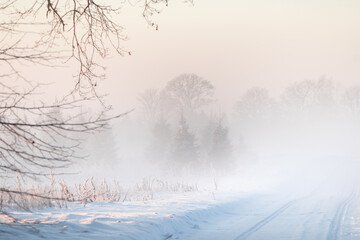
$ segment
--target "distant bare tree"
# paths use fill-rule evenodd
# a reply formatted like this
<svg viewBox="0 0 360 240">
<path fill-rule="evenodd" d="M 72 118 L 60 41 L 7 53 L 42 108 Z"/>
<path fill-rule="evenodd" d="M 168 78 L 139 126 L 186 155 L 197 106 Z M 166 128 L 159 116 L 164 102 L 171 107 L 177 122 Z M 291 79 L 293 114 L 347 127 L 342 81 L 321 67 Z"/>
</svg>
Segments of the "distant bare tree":
<svg viewBox="0 0 360 240">
<path fill-rule="evenodd" d="M 306 80 L 292 84 L 285 91 L 283 95 L 283 100 L 288 106 L 302 110 L 307 109 L 310 107 L 316 107 L 330 105 L 334 103 L 334 85 L 333 81 L 323 77 L 316 81 L 312 80 Z"/>
<path fill-rule="evenodd" d="M 270 97 L 268 92 L 267 89 L 259 87 L 254 87 L 246 91 L 239 102 L 237 102 L 236 107 L 237 112 L 243 117 L 255 118 L 260 116 L 264 114 L 268 111 L 269 111 L 272 106 L 274 102 L 274 100 Z"/>
<path fill-rule="evenodd" d="M 182 74 L 174 79 L 168 82 L 163 92 L 171 99 L 175 100 L 178 106 L 185 111 L 188 111 L 192 112 L 210 103 L 213 99 L 214 91 L 214 87 L 211 82 L 202 78 L 195 74 Z"/>
<path fill-rule="evenodd" d="M 145 114 L 147 120 L 153 123 L 157 120 L 158 115 L 160 111 L 160 94 L 158 90 L 156 89 L 147 89 L 143 93 L 142 92 L 138 98 L 141 104 Z"/>
<path fill-rule="evenodd" d="M 313 83 L 312 81 L 301 81 L 303 82 L 293 84 L 286 89 L 283 95 L 283 99 L 285 103 L 285 104 L 289 105 L 294 106 L 302 110 L 306 107 L 309 101 L 308 98 L 310 98 L 311 93 L 312 89 Z"/>
<path fill-rule="evenodd" d="M 355 116 L 359 117 L 360 115 L 360 87 L 358 84 L 357 86 L 353 86 L 347 89 L 346 90 L 343 95 L 343 100 L 345 105 L 348 106 L 351 111 L 354 115 Z"/>
</svg>

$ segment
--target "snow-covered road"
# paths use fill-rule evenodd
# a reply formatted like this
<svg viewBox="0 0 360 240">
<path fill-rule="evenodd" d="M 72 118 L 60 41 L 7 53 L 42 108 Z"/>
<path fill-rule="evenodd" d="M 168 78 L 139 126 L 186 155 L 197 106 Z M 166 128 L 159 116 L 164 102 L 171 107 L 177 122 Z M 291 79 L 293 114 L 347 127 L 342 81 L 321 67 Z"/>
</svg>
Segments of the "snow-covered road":
<svg viewBox="0 0 360 240">
<path fill-rule="evenodd" d="M 270 195 L 266 196 L 253 196 L 245 199 L 239 200 L 237 204 L 234 204 L 232 209 L 228 209 L 220 214 L 207 219 L 203 222 L 198 224 L 199 228 L 186 232 L 183 236 L 179 236 L 179 239 L 199 239 L 197 240 L 226 239 L 240 240 L 247 239 L 260 240 L 267 239 L 311 239 L 318 240 L 322 239 L 326 240 L 347 239 L 360 239 L 360 206 L 359 191 L 357 187 L 352 189 L 343 189 L 341 193 L 337 192 L 328 193 L 320 192 L 313 192 L 306 196 L 289 198 L 286 200 L 277 196 Z"/>
<path fill-rule="evenodd" d="M 0 224 L 0 240 L 25 239 L 29 240 L 40 239 L 73 239 L 86 240 L 90 239 L 113 240 L 163 240 L 167 239 L 194 240 L 289 240 L 293 239 L 318 240 L 360 240 L 360 181 L 359 176 L 360 166 L 340 163 L 332 167 L 328 164 L 321 164 L 317 172 L 325 170 L 329 173 L 321 178 L 316 174 L 310 174 L 311 168 L 295 168 L 291 172 L 287 166 L 286 171 L 294 178 L 287 178 L 286 183 L 253 191 L 245 191 L 237 192 L 228 190 L 221 192 L 204 191 L 194 192 L 165 194 L 148 201 L 142 201 L 111 203 L 90 203 L 85 206 L 75 203 L 69 204 L 67 209 L 52 208 L 37 210 L 31 213 L 22 211 L 11 211 L 12 216 L 29 221 L 25 224 L 13 223 L 6 223 L 7 219 L 0 215 L 0 221 L 7 224 Z M 239 182 L 232 181 L 233 185 Z"/>
<path fill-rule="evenodd" d="M 31 214 L 16 212 L 16 216 L 31 219 L 35 218 L 44 222 L 25 227 L 0 225 L 0 239 L 154 239 L 215 240 L 222 239 L 227 240 L 260 239 L 312 239 L 317 240 L 360 239 L 360 205 L 359 188 L 351 187 L 330 191 L 317 189 L 309 194 L 302 195 L 266 194 L 258 194 L 233 196 L 231 201 L 214 200 L 209 201 L 199 195 L 195 199 L 190 196 L 179 201 L 175 200 L 170 202 L 139 204 L 90 204 L 86 207 L 73 206 L 68 209 L 44 210 Z M 229 196 L 221 196 L 225 199 L 229 199 Z"/>
</svg>

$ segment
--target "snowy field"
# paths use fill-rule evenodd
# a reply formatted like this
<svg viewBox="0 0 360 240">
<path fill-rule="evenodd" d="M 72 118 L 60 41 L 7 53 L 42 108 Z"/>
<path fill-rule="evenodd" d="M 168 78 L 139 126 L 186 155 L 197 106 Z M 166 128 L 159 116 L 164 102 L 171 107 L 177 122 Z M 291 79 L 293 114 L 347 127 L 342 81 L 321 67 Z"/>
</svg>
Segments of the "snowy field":
<svg viewBox="0 0 360 240">
<path fill-rule="evenodd" d="M 360 0 L 273 0 L 230 1 L 200 0 L 130 0 L 116 1 L 94 0 L 0 0 L 0 240 L 294 240 L 360 240 Z"/>
<path fill-rule="evenodd" d="M 217 214 L 232 205 L 231 198 L 224 199 L 224 195 L 222 195 L 222 200 L 214 200 L 214 195 L 209 192 L 195 192 L 190 193 L 181 193 L 161 196 L 157 199 L 144 202 L 104 203 L 89 203 L 85 205 L 74 203 L 68 205 L 68 208 L 49 208 L 32 212 L 16 211 L 10 212 L 16 219 L 21 219 L 21 223 L 14 223 L 14 219 L 3 216 L 2 221 L 7 224 L 0 224 L 0 239 L 116 239 L 168 239 L 177 237 L 190 230 L 199 228 L 200 221 L 203 221 L 214 214 Z"/>
<path fill-rule="evenodd" d="M 2 216 L 0 227 L 0 239 L 137 239 L 161 239 L 208 240 L 227 239 L 231 240 L 252 239 L 320 239 L 360 239 L 360 190 L 358 182 L 358 166 L 354 164 L 345 165 L 340 162 L 332 165 L 327 164 L 327 174 L 322 174 L 322 178 L 315 180 L 315 174 L 324 163 L 319 162 L 317 169 L 310 170 L 305 167 L 295 166 L 291 169 L 288 165 L 283 168 L 294 178 L 287 178 L 287 182 L 268 184 L 263 183 L 263 188 L 259 185 L 249 189 L 244 189 L 260 177 L 249 171 L 244 178 L 248 178 L 250 182 L 243 182 L 242 191 L 234 191 L 229 188 L 225 190 L 202 190 L 191 192 L 181 192 L 156 194 L 152 200 L 109 203 L 89 203 L 85 205 L 78 203 L 70 203 L 67 208 L 47 208 L 31 212 L 21 211 L 10 211 L 14 219 Z M 278 174 L 285 175 L 282 171 L 275 172 L 268 167 L 268 177 Z M 294 181 L 300 175 L 304 176 L 301 181 Z M 226 189 L 222 184 L 225 180 L 218 187 Z M 252 174 L 254 179 L 249 178 Z"/>
<path fill-rule="evenodd" d="M 142 203 L 90 203 L 85 206 L 78 204 L 71 204 L 65 209 L 43 209 L 32 213 L 17 211 L 11 212 L 15 218 L 23 219 L 22 223 L 0 224 L 0 231 L 1 239 L 204 239 L 232 239 L 236 240 L 245 239 L 360 239 L 360 209 L 359 188 L 352 189 L 343 189 L 342 194 L 325 194 L 320 191 L 314 192 L 304 196 L 289 196 L 255 194 L 251 195 L 219 193 L 215 200 L 209 193 L 181 194 L 166 197 L 167 200 L 159 200 Z M 2 219 L 2 221 L 11 221 L 11 219 Z"/>
</svg>

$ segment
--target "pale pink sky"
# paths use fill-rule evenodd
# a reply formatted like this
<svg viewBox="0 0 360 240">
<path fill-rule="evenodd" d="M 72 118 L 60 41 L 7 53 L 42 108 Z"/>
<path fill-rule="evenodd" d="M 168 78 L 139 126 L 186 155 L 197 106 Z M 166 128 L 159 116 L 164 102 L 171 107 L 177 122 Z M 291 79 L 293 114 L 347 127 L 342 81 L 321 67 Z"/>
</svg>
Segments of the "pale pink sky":
<svg viewBox="0 0 360 240">
<path fill-rule="evenodd" d="M 121 57 L 115 56 L 103 61 L 107 67 L 108 80 L 102 84 L 101 89 L 110 94 L 109 101 L 120 111 L 136 107 L 138 94 L 147 88 L 162 88 L 171 79 L 182 73 L 195 73 L 209 80 L 215 85 L 221 108 L 230 109 L 246 89 L 256 85 L 268 88 L 273 94 L 277 94 L 291 82 L 318 78 L 325 75 L 346 85 L 360 83 L 360 0 L 229 0 L 225 1 L 207 0 L 194 0 L 194 6 L 178 1 L 170 1 L 170 6 L 155 18 L 159 26 L 159 31 L 149 28 L 141 15 L 141 9 L 133 8 L 124 8 L 121 18 L 130 40 L 124 43 L 125 48 L 132 52 L 132 56 Z"/>
</svg>

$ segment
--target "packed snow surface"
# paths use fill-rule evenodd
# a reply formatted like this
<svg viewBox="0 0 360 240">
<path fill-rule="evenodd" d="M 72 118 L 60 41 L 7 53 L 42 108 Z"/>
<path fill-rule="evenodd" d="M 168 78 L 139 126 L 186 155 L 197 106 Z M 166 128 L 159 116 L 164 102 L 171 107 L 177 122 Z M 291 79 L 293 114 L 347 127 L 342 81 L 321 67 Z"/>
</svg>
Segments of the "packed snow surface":
<svg viewBox="0 0 360 240">
<path fill-rule="evenodd" d="M 354 187 L 341 190 L 342 194 L 323 192 L 319 189 L 306 195 L 299 196 L 293 195 L 253 194 L 232 194 L 218 193 L 217 196 L 210 193 L 196 193 L 180 194 L 175 197 L 159 201 L 120 203 L 90 203 L 85 206 L 80 204 L 71 204 L 65 209 L 48 208 L 30 213 L 21 211 L 12 211 L 13 216 L 19 219 L 24 219 L 22 223 L 10 223 L 0 225 L 0 239 L 200 239 L 231 239 L 235 240 L 248 239 L 360 239 L 360 209 L 359 188 Z M 1 221 L 6 222 L 6 218 Z"/>
<path fill-rule="evenodd" d="M 306 239 L 323 240 L 346 239 L 353 240 L 360 239 L 360 203 L 359 164 L 345 164 L 340 162 L 332 166 L 328 164 L 320 164 L 318 172 L 327 170 L 328 174 L 321 177 L 317 174 L 310 174 L 315 168 L 303 168 L 286 166 L 286 173 L 301 181 L 294 181 L 289 177 L 287 183 L 279 184 L 268 191 L 261 189 L 257 191 L 244 190 L 240 191 L 234 191 L 230 189 L 219 191 L 212 190 L 189 192 L 166 193 L 158 195 L 152 200 L 141 199 L 137 201 L 112 203 L 96 202 L 84 204 L 76 203 L 69 203 L 67 208 L 47 208 L 30 212 L 15 210 L 8 211 L 14 218 L 0 214 L 0 239 L 8 240 L 17 239 L 115 239 L 156 240 L 160 239 L 207 240 L 277 239 Z"/>
</svg>

